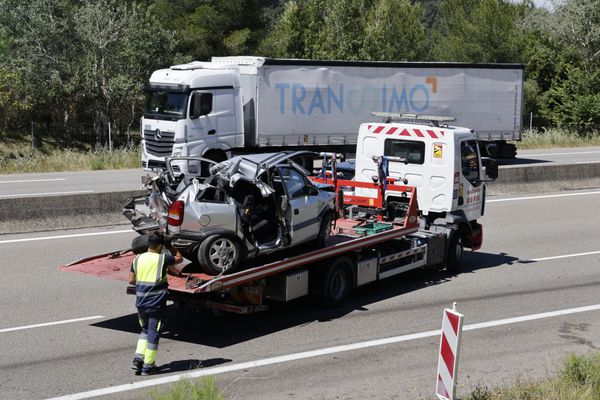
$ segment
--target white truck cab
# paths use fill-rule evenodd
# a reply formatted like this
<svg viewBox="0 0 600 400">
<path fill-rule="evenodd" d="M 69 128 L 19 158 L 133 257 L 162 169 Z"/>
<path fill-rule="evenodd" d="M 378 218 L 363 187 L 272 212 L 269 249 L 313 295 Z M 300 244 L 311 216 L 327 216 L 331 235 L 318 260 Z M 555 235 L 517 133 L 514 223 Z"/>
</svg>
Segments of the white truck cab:
<svg viewBox="0 0 600 400">
<path fill-rule="evenodd" d="M 188 64 L 174 66 L 168 69 L 157 70 L 153 73 L 145 90 L 146 96 L 142 126 L 143 149 L 142 154 L 142 165 L 143 169 L 165 168 L 165 157 L 177 156 L 206 155 L 207 151 L 211 151 L 210 158 L 216 161 L 226 160 L 226 152 L 235 147 L 242 147 L 244 138 L 239 132 L 243 132 L 243 115 L 238 111 L 242 109 L 242 99 L 238 65 L 205 62 L 193 62 Z M 200 165 L 186 164 L 190 173 L 198 173 Z"/>
<path fill-rule="evenodd" d="M 468 128 L 447 125 L 454 118 L 443 117 L 382 113 L 374 113 L 387 119 L 385 123 L 362 123 L 359 129 L 356 157 L 355 181 L 371 182 L 378 177 L 378 165 L 373 159 L 382 156 L 389 157 L 387 176 L 400 182 L 417 188 L 417 197 L 423 228 L 430 229 L 458 226 L 465 234 L 465 242 L 473 241 L 471 248 L 476 248 L 481 236 L 481 227 L 476 221 L 484 214 L 485 194 L 485 181 L 494 180 L 497 176 L 497 165 L 493 159 L 482 159 L 476 134 Z M 389 191 L 386 198 L 392 201 L 397 192 Z M 370 195 L 365 190 L 360 195 Z"/>
</svg>

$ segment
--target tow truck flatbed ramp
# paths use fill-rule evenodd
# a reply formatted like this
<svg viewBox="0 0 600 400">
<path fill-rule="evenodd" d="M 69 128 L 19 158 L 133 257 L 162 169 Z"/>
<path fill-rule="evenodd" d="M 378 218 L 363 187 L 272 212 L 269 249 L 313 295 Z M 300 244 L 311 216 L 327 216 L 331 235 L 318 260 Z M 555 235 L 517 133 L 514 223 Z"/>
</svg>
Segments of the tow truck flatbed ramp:
<svg viewBox="0 0 600 400">
<path fill-rule="evenodd" d="M 182 272 L 180 276 L 168 275 L 169 291 L 191 294 L 209 293 L 263 279 L 275 274 L 324 260 L 342 254 L 374 246 L 415 232 L 419 229 L 416 221 L 409 222 L 407 217 L 404 224 L 392 224 L 390 229 L 370 235 L 364 236 L 358 230 L 356 235 L 348 235 L 347 232 L 357 225 L 357 220 L 340 219 L 336 221 L 335 229 L 326 247 L 320 249 L 302 253 L 292 257 L 268 263 L 226 275 L 210 275 L 192 272 L 188 273 Z M 129 271 L 135 255 L 131 250 L 104 254 L 75 261 L 58 268 L 63 271 L 78 273 L 117 280 L 128 281 Z"/>
</svg>

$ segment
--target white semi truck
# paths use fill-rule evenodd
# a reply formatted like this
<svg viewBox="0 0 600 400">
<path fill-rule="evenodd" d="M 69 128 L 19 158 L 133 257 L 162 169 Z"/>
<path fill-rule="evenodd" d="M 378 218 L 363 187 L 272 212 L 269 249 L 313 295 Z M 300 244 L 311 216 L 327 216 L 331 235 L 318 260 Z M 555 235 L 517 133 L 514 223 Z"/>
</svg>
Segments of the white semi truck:
<svg viewBox="0 0 600 400">
<path fill-rule="evenodd" d="M 523 88 L 523 66 L 516 64 L 412 63 L 398 62 L 356 62 L 277 59 L 258 57 L 213 57 L 210 62 L 194 62 L 155 71 L 147 83 L 144 113 L 141 121 L 142 147 L 142 167 L 147 170 L 165 167 L 165 157 L 196 156 L 221 161 L 235 154 L 279 151 L 291 149 L 353 153 L 357 142 L 357 129 L 362 122 L 372 119 L 371 112 L 427 114 L 456 117 L 457 124 L 473 129 L 481 143 L 484 153 L 498 157 L 515 157 L 517 147 L 506 142 L 520 140 Z M 201 165 L 187 164 L 179 168 L 189 168 L 189 174 L 198 173 Z"/>
</svg>

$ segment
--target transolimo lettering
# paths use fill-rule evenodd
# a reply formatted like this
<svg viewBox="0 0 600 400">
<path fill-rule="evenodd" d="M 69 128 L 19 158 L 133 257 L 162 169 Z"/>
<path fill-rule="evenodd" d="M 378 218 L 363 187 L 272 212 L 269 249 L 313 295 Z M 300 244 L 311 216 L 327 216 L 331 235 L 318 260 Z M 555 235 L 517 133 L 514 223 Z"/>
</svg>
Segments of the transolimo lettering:
<svg viewBox="0 0 600 400">
<path fill-rule="evenodd" d="M 276 83 L 274 87 L 278 90 L 279 96 L 280 114 L 301 114 L 310 115 L 314 114 L 350 113 L 354 114 L 361 113 L 369 113 L 374 111 L 423 113 L 429 108 L 430 94 L 428 87 L 423 84 L 416 84 L 410 87 L 391 85 L 378 86 L 371 84 L 366 84 L 361 86 L 340 84 L 336 86 L 314 87 L 299 83 Z"/>
</svg>

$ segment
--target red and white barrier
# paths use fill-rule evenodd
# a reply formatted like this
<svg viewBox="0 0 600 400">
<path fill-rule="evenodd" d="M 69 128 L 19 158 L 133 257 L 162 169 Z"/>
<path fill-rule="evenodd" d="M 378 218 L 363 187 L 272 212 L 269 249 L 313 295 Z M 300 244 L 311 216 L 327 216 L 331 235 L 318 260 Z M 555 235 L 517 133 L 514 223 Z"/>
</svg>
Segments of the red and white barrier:
<svg viewBox="0 0 600 400">
<path fill-rule="evenodd" d="M 439 400 L 455 400 L 457 378 L 458 360 L 463 319 L 463 315 L 456 311 L 456 303 L 453 303 L 453 309 L 444 309 L 443 316 L 440 344 L 440 348 L 437 374 L 436 394 Z"/>
</svg>

